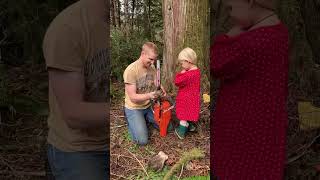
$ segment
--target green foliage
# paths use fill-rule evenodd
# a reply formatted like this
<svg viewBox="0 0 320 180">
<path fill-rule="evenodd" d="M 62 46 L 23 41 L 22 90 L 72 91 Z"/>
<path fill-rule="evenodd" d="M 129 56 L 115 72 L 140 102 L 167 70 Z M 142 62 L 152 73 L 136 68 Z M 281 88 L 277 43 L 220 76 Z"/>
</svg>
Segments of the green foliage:
<svg viewBox="0 0 320 180">
<path fill-rule="evenodd" d="M 111 31 L 111 78 L 121 82 L 123 79 L 123 73 L 127 66 L 139 58 L 141 52 L 141 48 L 145 41 L 151 41 L 145 37 L 142 31 L 135 31 L 131 32 L 130 37 L 127 37 L 125 33 L 118 29 L 114 27 Z M 161 45 L 157 44 L 158 47 L 160 52 L 159 55 L 159 59 L 161 56 L 161 49 L 162 49 Z"/>
<path fill-rule="evenodd" d="M 25 114 L 46 115 L 48 114 L 47 101 L 45 97 L 47 93 L 47 78 L 41 79 L 39 69 L 44 69 L 44 62 L 42 50 L 42 44 L 44 35 L 50 23 L 58 13 L 69 5 L 77 1 L 78 0 L 48 0 L 44 1 L 32 0 L 24 0 L 16 1 L 4 0 L 0 2 L 0 10 L 1 14 L 0 19 L 0 106 L 8 107 L 11 111 Z M 29 67 L 36 71 L 29 71 Z"/>
<path fill-rule="evenodd" d="M 121 11 L 122 15 L 121 18 L 122 22 L 121 27 L 111 27 L 111 77 L 113 81 L 121 82 L 123 79 L 122 75 L 126 67 L 131 63 L 138 59 L 140 55 L 142 45 L 147 41 L 152 41 L 158 46 L 159 50 L 159 54 L 158 58 L 162 59 L 162 51 L 163 47 L 162 38 L 163 23 L 162 14 L 162 5 L 161 0 L 156 0 L 152 1 L 135 1 L 135 8 L 134 17 L 129 19 L 125 16 L 123 10 Z M 135 22 L 132 24 L 130 23 Z"/>
<path fill-rule="evenodd" d="M 121 85 L 121 88 L 119 88 L 115 85 L 117 84 L 114 84 L 110 83 L 110 96 L 112 97 L 110 97 L 114 102 L 114 100 L 118 100 L 122 101 L 122 99 L 124 96 L 124 90 Z"/>
<path fill-rule="evenodd" d="M 40 2 L 36 0 L 25 0 L 15 1 L 5 0 L 0 2 L 0 10 L 1 14 L 0 19 L 0 24 L 1 28 L 0 37 L 5 41 L 1 44 L 2 60 L 11 64 L 19 64 L 27 62 L 38 63 L 43 63 L 42 47 L 42 43 L 44 35 L 49 24 L 56 15 L 64 8 L 71 3 L 76 2 L 76 0 L 49 0 Z"/>
<path fill-rule="evenodd" d="M 123 80 L 122 76 L 125 69 L 128 65 L 138 59 L 140 55 L 141 49 L 142 44 L 148 39 L 144 38 L 142 32 L 137 31 L 132 33 L 130 36 L 130 38 L 126 37 L 125 33 L 121 31 L 118 29 L 112 29 L 111 32 L 111 76 L 112 78 L 116 78 L 118 80 Z"/>
<path fill-rule="evenodd" d="M 127 141 L 131 141 L 132 139 L 132 138 L 128 130 L 123 132 L 125 133 L 123 135 L 125 140 Z"/>
</svg>

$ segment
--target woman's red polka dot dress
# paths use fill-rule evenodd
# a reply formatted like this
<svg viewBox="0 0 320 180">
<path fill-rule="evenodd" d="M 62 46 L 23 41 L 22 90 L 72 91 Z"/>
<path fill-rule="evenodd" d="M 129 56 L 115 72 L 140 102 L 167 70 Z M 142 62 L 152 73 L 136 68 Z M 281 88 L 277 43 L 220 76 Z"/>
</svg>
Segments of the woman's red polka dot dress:
<svg viewBox="0 0 320 180">
<path fill-rule="evenodd" d="M 280 23 L 276 25 L 263 27 L 248 31 L 234 37 L 229 37 L 226 35 L 221 35 L 217 36 L 211 49 L 211 72 L 216 78 L 220 79 L 220 86 L 215 109 L 212 116 L 211 131 L 212 144 L 211 151 L 211 163 L 213 174 L 219 177 L 219 180 L 282 180 L 286 153 L 287 108 L 288 82 L 288 30 L 284 24 Z"/>
</svg>

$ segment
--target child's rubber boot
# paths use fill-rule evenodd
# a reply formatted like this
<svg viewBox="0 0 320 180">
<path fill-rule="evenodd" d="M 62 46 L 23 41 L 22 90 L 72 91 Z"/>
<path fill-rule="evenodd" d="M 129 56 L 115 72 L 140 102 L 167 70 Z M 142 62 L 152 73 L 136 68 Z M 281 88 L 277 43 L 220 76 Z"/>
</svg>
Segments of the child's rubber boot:
<svg viewBox="0 0 320 180">
<path fill-rule="evenodd" d="M 180 139 L 184 139 L 187 131 L 188 131 L 188 127 L 180 125 L 176 128 L 175 129 L 175 133 L 179 138 Z"/>
<path fill-rule="evenodd" d="M 193 122 L 189 122 L 188 131 L 193 132 L 197 131 L 196 130 L 196 126 Z"/>
</svg>

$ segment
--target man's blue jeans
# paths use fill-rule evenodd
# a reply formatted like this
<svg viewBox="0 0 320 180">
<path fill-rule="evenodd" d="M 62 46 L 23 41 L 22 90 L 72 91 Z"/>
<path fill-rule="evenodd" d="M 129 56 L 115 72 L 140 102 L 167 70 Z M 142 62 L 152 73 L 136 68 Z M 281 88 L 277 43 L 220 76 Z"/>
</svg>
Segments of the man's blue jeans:
<svg viewBox="0 0 320 180">
<path fill-rule="evenodd" d="M 124 109 L 129 131 L 132 138 L 136 143 L 142 145 L 146 145 L 148 142 L 148 128 L 147 124 L 150 123 L 157 129 L 159 129 L 159 128 L 154 119 L 154 115 L 152 110 L 151 107 L 150 107 L 146 109 L 129 109 L 125 107 Z"/>
<path fill-rule="evenodd" d="M 48 147 L 47 152 L 49 164 L 53 175 L 55 178 L 55 180 L 105 180 L 109 179 L 109 151 L 98 151 L 76 152 L 65 152 L 60 150 L 49 144 Z"/>
</svg>

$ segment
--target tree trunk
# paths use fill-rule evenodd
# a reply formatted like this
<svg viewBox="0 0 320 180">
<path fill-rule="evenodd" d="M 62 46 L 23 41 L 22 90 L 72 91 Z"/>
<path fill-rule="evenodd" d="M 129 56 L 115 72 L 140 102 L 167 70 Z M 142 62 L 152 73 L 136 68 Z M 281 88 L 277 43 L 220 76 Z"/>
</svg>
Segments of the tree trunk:
<svg viewBox="0 0 320 180">
<path fill-rule="evenodd" d="M 287 25 L 289 29 L 291 44 L 291 50 L 290 77 L 290 81 L 297 86 L 300 96 L 297 100 L 319 101 L 315 104 L 319 104 L 320 90 L 320 70 L 317 64 L 320 55 L 316 49 L 319 47 L 320 41 L 320 37 L 317 31 L 320 25 L 319 21 L 320 17 L 319 9 L 319 5 L 318 1 L 314 0 L 279 0 L 278 7 L 278 13 L 280 17 Z"/>
<path fill-rule="evenodd" d="M 135 19 L 134 21 L 135 17 L 135 9 L 136 1 L 134 0 L 132 0 L 132 7 L 131 22 L 131 28 L 132 32 L 134 29 L 134 23 Z"/>
<path fill-rule="evenodd" d="M 116 22 L 116 13 L 115 4 L 115 0 L 111 0 L 110 5 L 110 15 L 111 25 L 115 27 L 117 27 Z"/>
<path fill-rule="evenodd" d="M 151 39 L 152 34 L 151 29 L 151 0 L 148 0 L 148 30 L 149 36 Z"/>
<path fill-rule="evenodd" d="M 209 91 L 209 43 L 209 0 L 200 0 L 196 1 L 188 0 L 164 0 L 163 3 L 164 31 L 164 44 L 165 44 L 163 56 L 163 84 L 170 92 L 173 88 L 173 82 L 175 73 L 180 69 L 177 66 L 177 57 L 180 51 L 186 47 L 190 47 L 197 53 L 198 59 L 198 66 L 201 70 L 202 74 L 201 84 L 204 91 Z"/>
<path fill-rule="evenodd" d="M 129 34 L 130 24 L 129 25 L 130 20 L 129 9 L 129 0 L 124 0 L 124 24 L 123 28 L 125 29 L 123 29 L 126 36 L 128 39 Z"/>
<path fill-rule="evenodd" d="M 120 0 L 113 0 L 116 1 L 115 4 L 116 15 L 117 27 L 119 27 L 120 29 L 121 25 L 121 5 Z"/>
<path fill-rule="evenodd" d="M 150 5 L 150 0 L 145 0 L 143 5 L 143 9 L 144 15 L 143 14 L 144 20 L 144 32 L 147 38 L 150 39 L 151 37 L 150 22 L 150 8 L 149 3 Z"/>
</svg>

